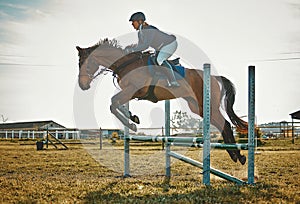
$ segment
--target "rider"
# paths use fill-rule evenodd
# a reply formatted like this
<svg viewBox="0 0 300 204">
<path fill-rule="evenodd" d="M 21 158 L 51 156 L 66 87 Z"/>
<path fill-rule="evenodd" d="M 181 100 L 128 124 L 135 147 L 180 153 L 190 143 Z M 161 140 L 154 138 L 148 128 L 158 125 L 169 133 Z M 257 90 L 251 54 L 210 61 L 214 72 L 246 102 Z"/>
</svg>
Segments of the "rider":
<svg viewBox="0 0 300 204">
<path fill-rule="evenodd" d="M 169 69 L 162 69 L 167 76 L 169 82 L 167 87 L 178 87 L 180 86 L 175 77 L 174 73 L 170 64 L 167 60 L 177 49 L 177 43 L 175 35 L 170 35 L 166 33 L 161 31 L 152 25 L 148 25 L 145 21 L 146 19 L 144 13 L 140 12 L 135 12 L 137 13 L 132 14 L 129 20 L 132 22 L 134 29 L 138 30 L 138 44 L 132 47 L 129 46 L 125 48 L 125 53 L 127 54 L 131 52 L 142 51 L 147 49 L 150 47 L 154 48 L 157 54 L 156 61 L 159 66 L 164 65 Z"/>
</svg>

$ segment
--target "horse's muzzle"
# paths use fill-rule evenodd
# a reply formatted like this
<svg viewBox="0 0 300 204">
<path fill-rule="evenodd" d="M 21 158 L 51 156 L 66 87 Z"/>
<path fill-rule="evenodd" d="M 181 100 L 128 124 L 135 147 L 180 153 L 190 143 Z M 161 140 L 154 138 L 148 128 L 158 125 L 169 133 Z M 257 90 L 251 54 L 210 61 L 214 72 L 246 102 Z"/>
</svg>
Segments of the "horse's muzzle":
<svg viewBox="0 0 300 204">
<path fill-rule="evenodd" d="M 87 90 L 91 87 L 90 86 L 89 84 L 84 85 L 80 83 L 79 82 L 79 87 L 83 90 Z"/>
</svg>

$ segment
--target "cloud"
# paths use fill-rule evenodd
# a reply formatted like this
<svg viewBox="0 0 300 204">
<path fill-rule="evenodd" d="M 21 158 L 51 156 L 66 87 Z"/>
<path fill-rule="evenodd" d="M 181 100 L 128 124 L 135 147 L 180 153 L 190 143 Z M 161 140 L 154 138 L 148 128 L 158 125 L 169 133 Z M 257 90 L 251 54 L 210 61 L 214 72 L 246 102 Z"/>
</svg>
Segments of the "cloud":
<svg viewBox="0 0 300 204">
<path fill-rule="evenodd" d="M 29 7 L 24 5 L 18 4 L 4 3 L 1 5 L 9 7 L 16 9 L 24 10 L 29 9 Z"/>
<path fill-rule="evenodd" d="M 288 4 L 291 6 L 291 9 L 294 13 L 296 17 L 300 17 L 300 3 L 295 1 Z"/>
<path fill-rule="evenodd" d="M 18 21 L 25 21 L 36 16 L 44 16 L 48 15 L 46 11 L 43 11 L 43 10 L 47 4 L 45 2 L 45 6 L 38 1 L 15 1 L 15 3 L 0 3 L 0 15 L 3 17 L 1 21 L 11 20 Z"/>
<path fill-rule="evenodd" d="M 0 15 L 2 18 L 3 19 L 9 17 L 9 15 L 5 12 L 1 10 L 0 11 Z"/>
<path fill-rule="evenodd" d="M 2 20 L 7 20 L 7 19 L 11 20 L 14 19 L 18 19 L 18 20 L 22 19 L 27 16 L 25 15 L 27 10 L 31 8 L 28 7 L 23 5 L 17 4 L 5 3 L 1 3 L 0 6 L 0 12 L 1 12 L 3 17 L 6 17 Z"/>
<path fill-rule="evenodd" d="M 39 9 L 36 9 L 35 12 L 35 14 L 41 16 L 45 17 L 49 15 L 49 14 Z"/>
<path fill-rule="evenodd" d="M 246 68 L 248 61 L 252 63 L 254 59 L 278 59 L 276 60 L 256 62 L 258 83 L 261 83 L 257 92 L 262 95 L 258 99 L 259 120 L 275 120 L 285 117 L 285 113 L 296 108 L 295 104 L 289 104 L 282 100 L 287 97 L 286 93 L 294 94 L 291 88 L 300 86 L 296 80 L 286 80 L 287 77 L 299 76 L 298 68 L 291 74 L 291 67 L 299 67 L 298 60 L 277 60 L 284 58 L 295 58 L 299 57 L 299 21 L 299 4 L 294 0 L 288 0 L 295 3 L 292 8 L 295 13 L 291 13 L 290 7 L 282 6 L 282 2 L 287 0 L 274 1 L 268 0 L 257 3 L 250 0 L 241 2 L 234 0 L 230 0 L 223 3 L 216 1 L 199 1 L 187 4 L 186 1 L 179 1 L 175 5 L 157 1 L 149 5 L 146 1 L 138 1 L 134 6 L 125 2 L 113 0 L 105 3 L 99 0 L 79 1 L 66 0 L 46 1 L 34 0 L 28 1 L 20 0 L 0 1 L 0 64 L 0 88 L 0 97 L 6 99 L 5 107 L 19 108 L 15 118 L 31 117 L 30 113 L 22 113 L 23 101 L 38 107 L 47 104 L 50 99 L 58 101 L 55 107 L 58 112 L 72 105 L 60 101 L 72 100 L 72 96 L 67 97 L 65 93 L 72 94 L 77 77 L 78 65 L 78 59 L 75 45 L 88 46 L 95 44 L 100 38 L 107 37 L 111 38 L 120 36 L 130 32 L 135 32 L 128 21 L 130 14 L 138 10 L 144 11 L 150 23 L 168 32 L 181 35 L 205 50 L 211 60 L 218 68 L 219 73 L 228 77 L 236 84 L 237 92 L 236 108 L 244 112 L 246 101 Z M 96 111 L 102 114 L 101 117 L 110 117 L 109 108 L 110 98 L 112 91 L 103 96 L 104 90 L 99 88 L 99 104 L 105 104 Z M 273 107 L 264 101 L 272 99 L 272 105 L 281 104 L 277 107 L 283 112 L 273 116 Z M 44 104 L 39 100 L 40 94 L 51 91 L 51 97 L 46 100 L 41 95 Z M 281 90 L 280 95 L 273 100 L 270 90 Z M 113 86 L 110 77 L 102 84 L 106 87 Z M 38 65 L 57 65 L 56 67 L 36 66 Z M 143 105 L 137 113 L 144 113 Z M 107 107 L 107 113 L 103 114 L 103 107 Z M 281 77 L 283 67 L 284 74 L 289 76 Z M 9 117 L 13 114 L 5 109 Z M 39 91 L 32 92 L 37 86 Z M 290 55 L 282 53 L 296 52 Z M 31 78 L 40 78 L 36 82 Z M 171 10 L 166 17 L 165 12 Z M 293 85 L 285 85 L 288 81 Z M 270 114 L 266 113 L 267 108 Z M 11 87 L 8 92 L 7 87 Z"/>
</svg>

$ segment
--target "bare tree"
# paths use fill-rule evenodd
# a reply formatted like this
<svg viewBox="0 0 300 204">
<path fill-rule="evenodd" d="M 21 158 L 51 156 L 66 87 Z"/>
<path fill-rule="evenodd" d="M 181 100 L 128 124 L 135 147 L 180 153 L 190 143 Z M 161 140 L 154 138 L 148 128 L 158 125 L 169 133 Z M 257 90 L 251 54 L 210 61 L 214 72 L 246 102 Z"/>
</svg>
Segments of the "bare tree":
<svg viewBox="0 0 300 204">
<path fill-rule="evenodd" d="M 2 118 L 2 122 L 5 123 L 8 119 L 9 118 L 5 118 L 3 114 L 1 116 Z"/>
</svg>

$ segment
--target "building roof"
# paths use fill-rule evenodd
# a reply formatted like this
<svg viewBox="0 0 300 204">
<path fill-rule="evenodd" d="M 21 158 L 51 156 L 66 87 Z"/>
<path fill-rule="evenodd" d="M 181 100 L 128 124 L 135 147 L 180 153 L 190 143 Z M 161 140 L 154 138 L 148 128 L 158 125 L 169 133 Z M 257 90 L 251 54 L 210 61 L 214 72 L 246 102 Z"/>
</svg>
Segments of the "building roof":
<svg viewBox="0 0 300 204">
<path fill-rule="evenodd" d="M 293 113 L 290 114 L 293 120 L 294 119 L 300 119 L 300 110 L 298 111 L 297 111 Z"/>
<path fill-rule="evenodd" d="M 0 130 L 9 130 L 16 129 L 20 130 L 24 129 L 29 130 L 35 130 L 48 129 L 55 129 L 64 128 L 65 130 L 65 127 L 51 120 L 47 120 L 49 121 L 33 121 L 23 122 L 5 123 L 0 123 Z"/>
</svg>

